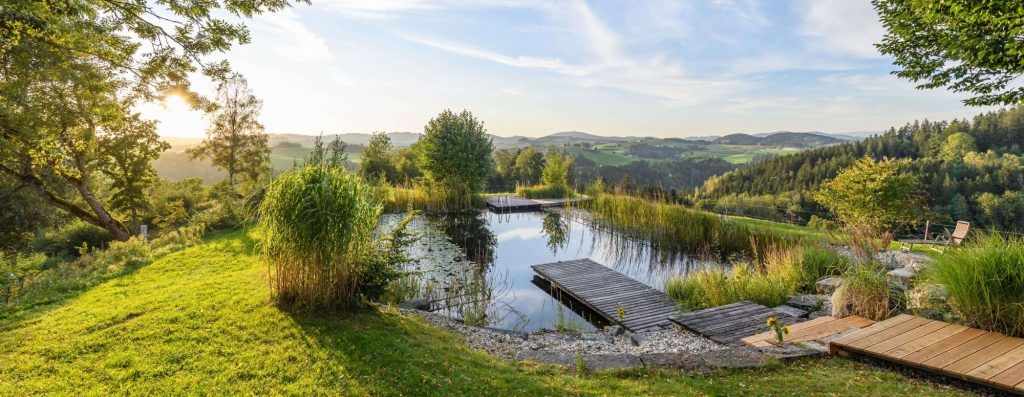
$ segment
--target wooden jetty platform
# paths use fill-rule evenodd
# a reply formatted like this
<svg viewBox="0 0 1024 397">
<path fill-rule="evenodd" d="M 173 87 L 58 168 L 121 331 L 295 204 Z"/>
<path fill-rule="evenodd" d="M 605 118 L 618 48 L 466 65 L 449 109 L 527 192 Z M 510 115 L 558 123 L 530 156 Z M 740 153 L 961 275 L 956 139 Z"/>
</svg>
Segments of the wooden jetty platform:
<svg viewBox="0 0 1024 397">
<path fill-rule="evenodd" d="M 858 316 L 851 316 L 838 319 L 830 316 L 823 316 L 800 323 L 790 324 L 790 334 L 783 337 L 783 343 L 797 343 L 822 339 L 840 333 L 863 328 L 872 325 L 874 321 Z M 754 347 L 766 347 L 776 342 L 776 336 L 773 330 L 740 339 L 744 344 Z"/>
<path fill-rule="evenodd" d="M 594 312 L 605 318 L 609 323 L 621 325 L 628 330 L 635 332 L 669 329 L 672 325 L 668 318 L 678 311 L 676 303 L 665 294 L 646 285 L 589 259 L 577 259 L 575 260 L 535 265 L 531 267 L 553 287 L 581 302 Z M 620 308 L 624 311 L 624 315 L 620 320 L 619 313 Z"/>
<path fill-rule="evenodd" d="M 583 202 L 591 199 L 585 196 L 562 199 L 553 198 L 549 199 L 529 199 L 514 195 L 493 195 L 486 197 L 486 201 L 489 208 L 495 211 L 502 212 L 523 212 L 540 210 L 542 208 L 563 206 L 569 203 Z"/>
<path fill-rule="evenodd" d="M 899 315 L 830 342 L 829 349 L 831 353 L 840 355 L 861 354 L 986 385 L 1024 395 L 1024 339 L 909 315 Z"/>
<path fill-rule="evenodd" d="M 767 318 L 774 317 L 786 324 L 796 323 L 801 320 L 784 313 L 778 312 L 768 307 L 747 301 L 685 313 L 671 318 L 670 320 L 684 328 L 723 344 L 734 345 L 743 345 L 740 339 L 768 331 Z"/>
</svg>

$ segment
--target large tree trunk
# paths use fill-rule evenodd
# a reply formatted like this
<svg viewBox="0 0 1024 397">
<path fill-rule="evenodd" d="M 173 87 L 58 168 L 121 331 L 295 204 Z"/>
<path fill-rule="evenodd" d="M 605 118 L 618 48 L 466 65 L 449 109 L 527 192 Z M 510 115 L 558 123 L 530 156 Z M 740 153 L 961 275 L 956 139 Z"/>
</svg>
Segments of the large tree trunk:
<svg viewBox="0 0 1024 397">
<path fill-rule="evenodd" d="M 83 199 L 87 203 L 94 213 L 99 224 L 97 225 L 106 229 L 119 241 L 127 241 L 131 236 L 131 232 L 120 222 L 112 217 L 91 191 L 82 177 L 82 179 L 72 181 L 72 183 Z"/>
</svg>

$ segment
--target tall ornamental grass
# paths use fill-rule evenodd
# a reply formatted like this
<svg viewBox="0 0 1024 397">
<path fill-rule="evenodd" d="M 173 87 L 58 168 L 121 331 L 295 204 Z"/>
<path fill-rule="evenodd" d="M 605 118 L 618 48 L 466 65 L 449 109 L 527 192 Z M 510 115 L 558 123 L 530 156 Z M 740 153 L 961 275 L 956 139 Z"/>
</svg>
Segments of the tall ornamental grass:
<svg viewBox="0 0 1024 397">
<path fill-rule="evenodd" d="M 929 282 L 943 286 L 948 293 L 950 306 L 963 321 L 971 326 L 1016 336 L 1024 336 L 1024 237 L 1006 237 L 992 233 L 983 235 L 977 241 L 960 248 L 948 250 L 926 270 L 925 277 Z"/>
<path fill-rule="evenodd" d="M 347 308 L 358 300 L 359 278 L 365 264 L 372 260 L 374 247 L 373 241 L 374 233 L 383 205 L 374 188 L 362 182 L 359 178 L 340 169 L 328 167 L 308 166 L 288 172 L 281 176 L 268 187 L 265 198 L 259 208 L 259 225 L 263 235 L 262 250 L 271 267 L 270 284 L 279 302 L 301 311 Z"/>
<path fill-rule="evenodd" d="M 733 253 L 742 253 L 753 254 L 752 248 L 756 251 L 773 244 L 787 246 L 793 244 L 796 240 L 790 237 L 772 233 L 768 230 L 761 230 L 757 233 L 746 226 L 710 213 L 686 208 L 680 205 L 654 201 L 648 199 L 619 194 L 600 194 L 589 203 L 590 212 L 595 220 L 631 235 L 649 240 L 664 247 L 694 254 L 715 254 L 721 259 Z M 752 247 L 750 243 L 755 237 L 759 245 Z"/>
<path fill-rule="evenodd" d="M 896 306 L 890 301 L 900 298 L 892 290 L 885 276 L 885 271 L 876 263 L 868 262 L 854 265 L 841 275 L 842 283 L 831 296 L 831 300 L 833 308 L 833 316 L 840 317 L 856 315 L 877 321 L 887 319 L 892 312 L 890 308 Z"/>
<path fill-rule="evenodd" d="M 690 273 L 684 276 L 671 278 L 666 282 L 665 292 L 687 310 L 695 310 L 719 306 L 742 301 L 749 301 L 772 307 L 785 304 L 789 296 L 800 290 L 805 277 L 804 262 L 804 249 L 800 246 L 785 248 L 772 245 L 762 252 L 761 257 L 753 262 L 738 261 L 733 263 L 730 270 L 717 266 L 709 266 Z"/>
</svg>

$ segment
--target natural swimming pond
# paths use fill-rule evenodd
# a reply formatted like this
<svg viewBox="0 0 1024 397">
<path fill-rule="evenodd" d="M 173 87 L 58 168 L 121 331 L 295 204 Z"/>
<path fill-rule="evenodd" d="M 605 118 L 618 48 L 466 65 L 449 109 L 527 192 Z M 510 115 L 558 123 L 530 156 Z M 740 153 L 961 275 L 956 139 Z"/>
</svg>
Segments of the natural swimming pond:
<svg viewBox="0 0 1024 397">
<path fill-rule="evenodd" d="M 481 211 L 440 215 L 419 215 L 409 227 L 421 237 L 410 253 L 418 262 L 414 269 L 420 272 L 417 282 L 421 297 L 434 301 L 437 311 L 480 325 L 523 331 L 566 328 L 585 331 L 603 323 L 570 299 L 557 299 L 550 294 L 547 286 L 535 279 L 531 265 L 581 258 L 589 258 L 661 291 L 668 277 L 682 274 L 703 264 L 691 257 L 658 249 L 648 242 L 623 236 L 589 222 L 586 211 L 554 209 L 549 211 L 503 214 Z M 394 222 L 400 215 L 389 215 L 384 222 Z"/>
</svg>

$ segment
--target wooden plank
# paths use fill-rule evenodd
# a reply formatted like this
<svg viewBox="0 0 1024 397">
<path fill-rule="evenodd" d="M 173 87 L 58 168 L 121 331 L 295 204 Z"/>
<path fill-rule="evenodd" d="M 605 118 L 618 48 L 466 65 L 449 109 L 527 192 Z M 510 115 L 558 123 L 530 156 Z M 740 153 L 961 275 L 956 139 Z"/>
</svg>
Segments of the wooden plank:
<svg viewBox="0 0 1024 397">
<path fill-rule="evenodd" d="M 881 331 L 867 337 L 850 343 L 845 346 L 860 350 L 861 350 L 901 334 L 930 321 L 926 319 L 918 317 L 914 317 L 914 318 L 896 325 L 887 329 Z"/>
<path fill-rule="evenodd" d="M 945 326 L 927 335 L 921 337 L 885 352 L 886 355 L 899 359 L 911 354 L 951 336 L 968 329 L 962 326 L 951 324 L 945 324 Z"/>
<path fill-rule="evenodd" d="M 1021 383 L 1024 382 L 1024 362 L 1021 362 L 1006 370 L 988 379 L 989 382 L 1003 387 L 1012 388 Z"/>
<path fill-rule="evenodd" d="M 987 333 L 986 331 L 975 329 L 967 329 L 951 336 L 937 341 L 933 344 L 919 350 L 902 358 L 902 361 L 916 365 L 923 365 L 924 362 L 949 351 Z"/>
<path fill-rule="evenodd" d="M 882 331 L 910 320 L 914 318 L 914 316 L 906 315 L 899 315 L 881 322 L 879 322 L 861 331 L 839 338 L 831 343 L 843 346 Z"/>
<path fill-rule="evenodd" d="M 988 380 L 998 375 L 1020 363 L 1024 362 L 1024 342 L 1015 348 L 983 364 L 978 366 L 971 370 L 966 372 L 966 376 L 982 380 Z"/>
<path fill-rule="evenodd" d="M 836 319 L 830 316 L 822 316 L 803 323 L 799 323 L 791 326 L 791 332 L 789 337 L 785 337 L 787 341 L 790 337 L 798 337 L 803 334 L 804 331 L 829 322 L 835 321 Z M 761 341 L 775 340 L 774 331 L 770 331 L 743 338 L 742 341 L 747 344 L 752 344 Z"/>
<path fill-rule="evenodd" d="M 1001 340 L 1007 338 L 1003 334 L 988 332 L 963 344 L 953 348 L 920 364 L 932 368 L 940 369 L 958 361 Z"/>
<path fill-rule="evenodd" d="M 802 334 L 795 337 L 791 336 L 790 341 L 795 342 L 801 342 L 819 339 L 839 333 L 848 331 L 855 328 L 862 328 L 874 324 L 874 321 L 858 316 L 849 316 L 829 323 L 824 326 L 811 331 L 806 331 Z"/>
<path fill-rule="evenodd" d="M 948 325 L 939 321 L 930 321 L 925 324 L 894 337 L 866 348 L 865 352 L 882 353 L 898 347 L 929 334 Z"/>
<path fill-rule="evenodd" d="M 1008 337 L 1006 337 L 994 343 L 943 368 L 944 371 L 950 372 L 956 374 L 966 374 L 983 365 L 992 361 L 1003 353 L 1024 345 L 1024 339 Z"/>
</svg>

